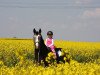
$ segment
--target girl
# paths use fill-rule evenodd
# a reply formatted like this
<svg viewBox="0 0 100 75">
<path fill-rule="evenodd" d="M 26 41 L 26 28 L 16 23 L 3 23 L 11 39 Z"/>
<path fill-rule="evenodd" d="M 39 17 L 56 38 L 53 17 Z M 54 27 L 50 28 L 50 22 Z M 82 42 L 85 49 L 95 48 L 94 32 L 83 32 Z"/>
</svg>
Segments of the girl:
<svg viewBox="0 0 100 75">
<path fill-rule="evenodd" d="M 52 31 L 48 31 L 47 34 L 48 37 L 45 42 L 46 46 L 50 48 L 53 53 L 54 53 L 56 59 L 56 54 L 55 49 L 53 37 L 53 32 Z"/>
</svg>

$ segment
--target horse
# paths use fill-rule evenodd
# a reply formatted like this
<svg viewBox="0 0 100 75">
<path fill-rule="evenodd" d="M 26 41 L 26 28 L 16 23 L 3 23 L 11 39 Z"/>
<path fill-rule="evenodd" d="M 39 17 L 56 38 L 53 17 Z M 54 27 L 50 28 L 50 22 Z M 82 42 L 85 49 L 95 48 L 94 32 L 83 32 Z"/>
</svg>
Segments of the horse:
<svg viewBox="0 0 100 75">
<path fill-rule="evenodd" d="M 35 62 L 41 64 L 41 61 L 42 59 L 46 67 L 47 65 L 48 67 L 48 63 L 46 62 L 46 58 L 48 54 L 50 51 L 49 49 L 48 51 L 48 49 L 44 43 L 43 37 L 42 37 L 41 33 L 41 29 L 38 30 L 40 31 L 36 31 L 34 27 L 33 31 L 34 35 L 33 37 L 35 48 L 34 52 L 35 58 Z"/>
<path fill-rule="evenodd" d="M 40 28 L 39 31 L 36 31 L 34 27 L 33 31 L 34 35 L 33 34 L 33 38 L 35 49 L 34 50 L 34 54 L 35 58 L 34 56 L 35 60 L 34 59 L 35 63 L 37 63 L 41 64 L 41 61 L 43 61 L 45 66 L 48 66 L 48 62 L 46 60 L 47 55 L 48 57 L 48 53 L 53 52 L 49 49 L 51 48 L 48 48 L 45 44 L 42 36 L 41 33 L 42 32 Z M 56 61 L 58 64 L 61 60 L 64 64 L 65 62 L 63 59 L 65 55 L 61 56 L 60 57 L 61 49 L 62 48 L 55 48 L 56 54 L 57 56 Z"/>
</svg>

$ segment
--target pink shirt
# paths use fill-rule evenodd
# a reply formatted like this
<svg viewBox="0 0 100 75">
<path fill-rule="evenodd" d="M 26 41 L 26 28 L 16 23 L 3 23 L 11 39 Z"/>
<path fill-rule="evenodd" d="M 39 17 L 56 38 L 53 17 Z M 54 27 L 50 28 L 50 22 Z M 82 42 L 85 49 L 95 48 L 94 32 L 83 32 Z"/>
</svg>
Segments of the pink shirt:
<svg viewBox="0 0 100 75">
<path fill-rule="evenodd" d="M 54 45 L 54 43 L 53 38 L 47 38 L 45 43 L 47 47 L 52 47 L 50 46 Z"/>
</svg>

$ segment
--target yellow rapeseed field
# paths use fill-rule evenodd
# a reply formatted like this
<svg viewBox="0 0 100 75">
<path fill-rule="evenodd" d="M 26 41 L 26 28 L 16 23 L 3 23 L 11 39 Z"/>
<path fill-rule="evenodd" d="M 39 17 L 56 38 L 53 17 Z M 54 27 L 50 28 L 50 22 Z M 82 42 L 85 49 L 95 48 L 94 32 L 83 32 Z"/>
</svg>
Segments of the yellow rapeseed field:
<svg viewBox="0 0 100 75">
<path fill-rule="evenodd" d="M 55 43 L 56 47 L 61 47 L 64 52 L 69 53 L 70 60 L 70 64 L 67 63 L 67 61 L 64 65 L 63 63 L 59 64 L 50 65 L 49 67 L 43 67 L 43 65 L 39 66 L 34 63 L 34 49 L 33 40 L 31 39 L 0 39 L 0 75 L 100 75 L 100 42 L 74 42 L 70 41 L 56 40 Z"/>
</svg>

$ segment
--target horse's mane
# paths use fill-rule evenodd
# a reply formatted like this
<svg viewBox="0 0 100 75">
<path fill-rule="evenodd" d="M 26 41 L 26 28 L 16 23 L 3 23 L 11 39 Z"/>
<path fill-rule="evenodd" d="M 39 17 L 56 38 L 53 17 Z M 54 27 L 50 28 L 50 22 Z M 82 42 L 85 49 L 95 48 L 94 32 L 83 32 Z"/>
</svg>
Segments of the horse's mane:
<svg viewBox="0 0 100 75">
<path fill-rule="evenodd" d="M 46 46 L 44 42 L 44 40 L 41 34 L 40 44 L 44 46 Z"/>
</svg>

